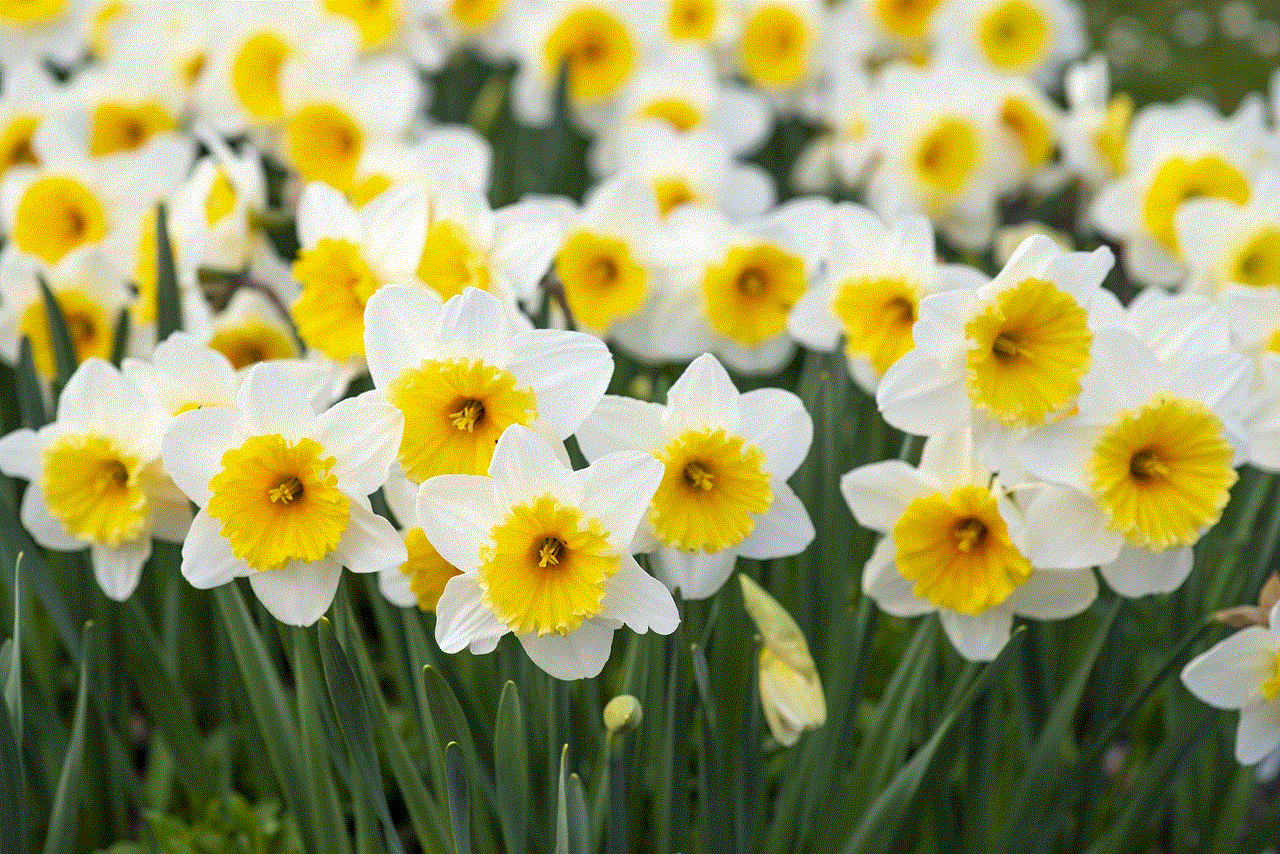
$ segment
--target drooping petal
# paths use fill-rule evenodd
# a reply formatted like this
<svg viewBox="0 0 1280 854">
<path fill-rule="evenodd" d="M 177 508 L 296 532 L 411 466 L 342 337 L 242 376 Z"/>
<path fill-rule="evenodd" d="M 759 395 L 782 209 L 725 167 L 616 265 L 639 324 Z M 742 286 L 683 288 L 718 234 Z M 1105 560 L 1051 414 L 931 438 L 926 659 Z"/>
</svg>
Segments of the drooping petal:
<svg viewBox="0 0 1280 854">
<path fill-rule="evenodd" d="M 804 505 L 785 481 L 774 477 L 769 485 L 773 493 L 773 501 L 767 513 L 756 518 L 754 531 L 738 546 L 738 551 L 743 557 L 760 560 L 770 559 L 798 554 L 806 548 L 815 536 L 815 530 Z"/>
<path fill-rule="evenodd" d="M 152 542 L 149 536 L 124 543 L 114 548 L 104 545 L 94 544 L 91 548 L 92 562 L 96 580 L 106 596 L 115 601 L 125 601 L 137 587 L 143 565 L 151 553 Z"/>
<path fill-rule="evenodd" d="M 342 565 L 354 572 L 373 572 L 400 567 L 408 558 L 404 541 L 389 520 L 374 513 L 368 505 L 367 499 L 353 497 L 350 502 L 347 526 L 334 553 Z"/>
<path fill-rule="evenodd" d="M 961 655 L 971 661 L 989 661 L 995 658 L 1008 641 L 1012 624 L 1012 613 L 1005 608 L 994 608 L 977 615 L 969 615 L 943 609 L 939 613 L 942 625 L 949 639 Z"/>
<path fill-rule="evenodd" d="M 483 605 L 481 599 L 482 595 L 474 573 L 465 573 L 449 579 L 436 605 L 436 640 L 442 651 L 449 653 L 457 652 L 468 646 L 489 638 L 497 639 L 509 631 L 508 627 L 497 618 L 491 610 Z"/>
<path fill-rule="evenodd" d="M 679 614 L 670 592 L 662 582 L 645 572 L 632 556 L 623 554 L 618 570 L 605 583 L 605 595 L 602 616 L 620 620 L 635 632 L 641 633 L 652 630 L 659 634 L 670 634 L 679 623 Z"/>
<path fill-rule="evenodd" d="M 539 667 L 557 679 L 572 680 L 597 676 L 608 659 L 615 628 L 588 619 L 577 629 L 567 635 L 549 634 L 542 637 L 532 634 L 521 636 L 519 640 L 532 661 Z"/>
<path fill-rule="evenodd" d="M 261 602 L 276 619 L 288 625 L 309 626 L 315 623 L 331 605 L 337 589 L 341 573 L 341 563 L 333 554 L 312 563 L 294 562 L 281 569 L 255 572 L 249 576 L 251 586 Z"/>
</svg>

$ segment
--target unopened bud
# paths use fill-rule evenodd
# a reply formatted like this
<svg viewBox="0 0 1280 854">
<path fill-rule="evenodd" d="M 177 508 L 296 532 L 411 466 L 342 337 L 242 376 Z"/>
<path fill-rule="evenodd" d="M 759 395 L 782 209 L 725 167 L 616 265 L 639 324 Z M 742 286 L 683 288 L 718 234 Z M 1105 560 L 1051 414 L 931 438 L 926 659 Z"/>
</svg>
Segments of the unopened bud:
<svg viewBox="0 0 1280 854">
<path fill-rule="evenodd" d="M 622 734 L 635 729 L 641 724 L 643 715 L 641 706 L 637 698 L 629 694 L 623 694 L 615 697 L 608 702 L 603 712 L 603 721 L 610 734 Z"/>
<path fill-rule="evenodd" d="M 771 732 L 779 743 L 789 746 L 798 739 L 800 732 L 817 728 L 825 722 L 826 708 L 822 685 L 802 632 L 786 610 L 749 577 L 739 575 L 745 607 L 760 631 L 764 645 L 760 652 L 759 671 L 759 688 L 762 707 Z"/>
</svg>

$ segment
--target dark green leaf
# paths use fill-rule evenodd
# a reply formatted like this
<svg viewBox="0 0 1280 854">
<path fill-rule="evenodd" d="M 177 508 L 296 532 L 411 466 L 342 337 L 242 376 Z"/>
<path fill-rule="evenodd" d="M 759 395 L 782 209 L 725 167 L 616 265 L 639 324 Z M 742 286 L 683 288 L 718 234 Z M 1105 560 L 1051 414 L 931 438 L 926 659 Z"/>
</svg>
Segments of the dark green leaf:
<svg viewBox="0 0 1280 854">
<path fill-rule="evenodd" d="M 30 429 L 37 430 L 47 424 L 49 419 L 45 404 L 41 383 L 34 364 L 33 353 L 30 338 L 24 335 L 20 343 L 19 356 L 16 371 L 18 401 L 24 424 Z"/>
<path fill-rule="evenodd" d="M 510 854 L 524 854 L 527 844 L 528 812 L 530 803 L 528 746 L 519 694 L 514 682 L 508 681 L 504 684 L 499 701 L 494 740 L 496 807 L 506 851 Z"/>
<path fill-rule="evenodd" d="M 450 742 L 446 748 L 447 782 L 450 818 L 454 838 L 455 854 L 470 854 L 471 850 L 469 808 L 469 795 L 463 759 L 457 742 Z"/>
<path fill-rule="evenodd" d="M 155 221 L 157 254 L 156 263 L 157 287 L 157 343 L 164 341 L 170 334 L 183 328 L 182 309 L 175 263 L 167 225 L 167 209 L 164 203 L 157 205 Z"/>
<path fill-rule="evenodd" d="M 55 389 L 61 389 L 75 370 L 78 363 L 73 341 L 68 328 L 65 316 L 58 301 L 42 274 L 36 274 L 43 298 L 55 364 L 55 374 L 54 383 Z"/>
<path fill-rule="evenodd" d="M 82 770 L 84 755 L 86 721 L 92 674 L 90 666 L 93 656 L 86 653 L 81 660 L 79 685 L 71 735 L 55 795 L 51 806 L 49 823 L 43 850 L 47 854 L 62 854 L 76 850 L 75 842 L 79 823 L 78 813 L 83 789 Z M 81 635 L 81 648 L 87 651 L 91 645 L 93 624 L 87 622 Z"/>
</svg>

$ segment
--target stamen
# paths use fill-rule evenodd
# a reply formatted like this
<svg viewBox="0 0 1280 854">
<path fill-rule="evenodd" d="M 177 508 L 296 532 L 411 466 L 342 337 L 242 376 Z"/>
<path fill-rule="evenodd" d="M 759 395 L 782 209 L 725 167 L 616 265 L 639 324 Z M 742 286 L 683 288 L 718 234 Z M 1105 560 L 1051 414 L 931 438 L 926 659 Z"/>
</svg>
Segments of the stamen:
<svg viewBox="0 0 1280 854">
<path fill-rule="evenodd" d="M 295 476 L 290 475 L 268 491 L 269 500 L 273 503 L 291 504 L 303 495 L 304 489 L 302 482 Z"/>
<path fill-rule="evenodd" d="M 739 274 L 736 283 L 737 290 L 744 296 L 756 296 L 764 290 L 767 284 L 767 280 L 764 274 L 756 267 L 748 267 Z"/>
<path fill-rule="evenodd" d="M 982 544 L 987 535 L 987 526 L 979 519 L 975 517 L 968 517 L 958 521 L 954 527 L 954 533 L 957 548 L 964 553 L 968 553 Z"/>
<path fill-rule="evenodd" d="M 1013 333 L 1005 331 L 998 334 L 992 343 L 992 353 L 999 361 L 1008 361 L 1022 354 L 1023 350 L 1020 346 L 1017 338 Z"/>
<path fill-rule="evenodd" d="M 539 560 L 539 567 L 544 568 L 548 566 L 557 566 L 564 552 L 565 544 L 557 538 L 548 536 L 544 539 L 538 552 Z"/>
<path fill-rule="evenodd" d="M 119 460 L 110 460 L 104 464 L 103 469 L 104 475 L 118 487 L 126 484 L 128 480 L 128 471 L 125 465 Z"/>
<path fill-rule="evenodd" d="M 473 432 L 477 424 L 484 419 L 485 409 L 482 401 L 474 399 L 465 401 L 459 410 L 448 415 L 455 427 L 466 432 Z"/>
<path fill-rule="evenodd" d="M 1131 459 L 1129 469 L 1132 476 L 1139 481 L 1146 482 L 1159 478 L 1165 478 L 1170 474 L 1170 470 L 1152 449 L 1144 449 L 1135 453 Z"/>
<path fill-rule="evenodd" d="M 684 466 L 683 473 L 683 479 L 688 486 L 706 491 L 710 491 L 714 486 L 714 476 L 711 470 L 701 462 L 691 461 Z"/>
</svg>

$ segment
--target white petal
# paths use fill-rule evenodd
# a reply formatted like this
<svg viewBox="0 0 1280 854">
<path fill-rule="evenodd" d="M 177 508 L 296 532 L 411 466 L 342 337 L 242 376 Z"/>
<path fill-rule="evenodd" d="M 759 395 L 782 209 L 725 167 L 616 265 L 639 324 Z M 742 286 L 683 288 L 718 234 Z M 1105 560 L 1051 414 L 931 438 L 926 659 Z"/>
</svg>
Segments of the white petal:
<svg viewBox="0 0 1280 854">
<path fill-rule="evenodd" d="M 664 466 L 651 455 L 642 452 L 622 451 L 602 457 L 580 473 L 582 485 L 581 509 L 587 518 L 599 519 L 604 526 L 609 544 L 615 551 L 626 552 L 663 476 Z"/>
<path fill-rule="evenodd" d="M 351 498 L 347 526 L 334 553 L 341 564 L 354 572 L 374 572 L 398 567 L 409 559 L 401 536 L 387 519 L 374 513 L 368 505 L 367 498 Z"/>
<path fill-rule="evenodd" d="M 399 607 L 417 607 L 417 596 L 411 588 L 411 581 L 409 576 L 401 572 L 398 568 L 381 570 L 378 575 L 378 584 L 381 594 L 389 601 Z"/>
<path fill-rule="evenodd" d="M 557 679 L 570 680 L 595 677 L 600 673 L 609 656 L 615 628 L 592 621 L 586 621 L 576 630 L 563 637 L 555 633 L 540 637 L 532 633 L 518 638 L 534 664 Z"/>
<path fill-rule="evenodd" d="M 29 429 L 18 429 L 0 438 L 0 470 L 11 477 L 19 477 L 33 482 L 39 478 L 42 467 L 41 453 L 42 445 L 35 432 Z"/>
<path fill-rule="evenodd" d="M 738 433 L 740 423 L 740 395 L 723 366 L 710 354 L 703 354 L 694 360 L 669 389 L 664 429 L 667 435 L 674 437 L 688 430 L 700 430 L 706 428 L 722 428 L 728 433 Z"/>
<path fill-rule="evenodd" d="M 1107 527 L 1108 520 L 1090 497 L 1073 488 L 1045 485 L 1039 489 L 1026 505 L 1023 531 L 1028 559 L 1035 567 L 1052 570 L 1080 569 L 1111 563 L 1117 558 L 1124 542 L 1122 534 Z"/>
<path fill-rule="evenodd" d="M 969 615 L 943 609 L 939 613 L 943 628 L 953 645 L 962 656 L 971 661 L 989 661 L 995 658 L 1008 640 L 1012 623 L 1012 615 L 1007 609 L 994 608 L 978 615 Z"/>
<path fill-rule="evenodd" d="M 207 589 L 225 584 L 238 576 L 248 574 L 250 570 L 245 562 L 235 557 L 231 549 L 229 540 L 220 534 L 221 523 L 202 509 L 196 515 L 183 545 L 181 570 L 184 577 L 197 589 Z"/>
<path fill-rule="evenodd" d="M 658 578 L 671 590 L 679 589 L 682 597 L 687 600 L 696 600 L 709 598 L 721 587 L 731 574 L 736 561 L 737 550 L 732 548 L 713 553 L 684 551 L 666 547 L 660 547 L 650 555 L 651 564 Z"/>
<path fill-rule="evenodd" d="M 606 581 L 604 605 L 601 616 L 620 620 L 635 632 L 642 633 L 651 630 L 664 635 L 673 632 L 679 623 L 679 613 L 670 592 L 660 580 L 648 574 L 630 555 L 624 554 L 617 572 Z"/>
<path fill-rule="evenodd" d="M 91 549 L 93 567 L 96 580 L 107 597 L 115 601 L 125 601 L 137 587 L 143 565 L 151 553 L 152 539 L 148 536 L 139 538 L 114 548 L 104 545 L 94 544 Z"/>
<path fill-rule="evenodd" d="M 111 363 L 95 358 L 90 358 L 80 364 L 67 382 L 57 403 L 57 421 L 79 431 L 115 435 L 144 423 L 146 416 L 145 396 L 133 381 L 126 379 Z"/>
<path fill-rule="evenodd" d="M 810 449 L 813 433 L 813 421 L 797 395 L 783 389 L 765 388 L 744 393 L 740 399 L 741 419 L 738 432 L 749 442 L 756 445 L 764 451 L 766 458 L 765 468 L 771 474 L 783 479 L 790 477 L 799 467 Z"/>
<path fill-rule="evenodd" d="M 343 487 L 361 495 L 371 494 L 386 482 L 391 464 L 395 459 L 399 449 L 404 422 L 401 412 L 391 404 L 355 398 L 341 400 L 317 418 L 313 436 L 336 461 L 332 471 Z"/>
<path fill-rule="evenodd" d="M 245 431 L 250 435 L 281 434 L 286 440 L 294 441 L 307 435 L 316 416 L 304 390 L 288 370 L 270 362 L 261 362 L 250 368 L 237 394 L 237 401 Z"/>
<path fill-rule="evenodd" d="M 297 214 L 297 225 L 300 245 L 303 249 L 314 247 L 322 238 L 329 237 L 343 239 L 359 244 L 361 237 L 358 219 L 344 196 L 331 186 L 320 182 L 312 182 L 305 187 L 300 197 Z"/>
<path fill-rule="evenodd" d="M 315 562 L 294 562 L 279 570 L 253 572 L 249 577 L 251 586 L 261 602 L 276 619 L 289 625 L 306 626 L 314 624 L 331 605 L 338 586 L 342 566 L 334 554 Z"/>
<path fill-rule="evenodd" d="M 28 486 L 23 498 L 20 513 L 20 521 L 38 544 L 47 548 L 63 551 L 77 551 L 86 547 L 86 542 L 68 533 L 59 521 L 51 516 L 43 490 L 34 482 Z"/>
<path fill-rule="evenodd" d="M 1241 711 L 1236 743 L 1236 758 L 1243 764 L 1250 765 L 1259 762 L 1280 744 L 1280 704 L 1273 701 L 1264 702 L 1260 701 L 1245 706 Z"/>
<path fill-rule="evenodd" d="M 1031 431 L 1022 441 L 1017 449 L 1017 461 L 1031 474 L 1046 481 L 1063 485 L 1084 494 L 1088 493 L 1088 463 L 1092 455 L 1095 439 L 1100 436 L 1100 429 L 1084 427 L 1072 420 Z"/>
<path fill-rule="evenodd" d="M 1044 620 L 1068 618 L 1083 612 L 1097 598 L 1098 586 L 1092 569 L 1059 571 L 1045 570 L 1035 570 L 1024 583 L 1015 589 L 1005 604 L 1015 613 L 1021 616 Z"/>
<path fill-rule="evenodd" d="M 238 416 L 235 411 L 220 407 L 206 407 L 181 414 L 171 421 L 161 444 L 161 453 L 165 468 L 174 482 L 190 499 L 200 506 L 206 505 L 211 495 L 209 485 L 212 478 L 222 470 L 221 458 L 239 437 L 236 428 Z"/>
<path fill-rule="evenodd" d="M 444 559 L 464 572 L 473 571 L 478 564 L 480 546 L 488 540 L 495 518 L 493 481 L 488 477 L 467 475 L 443 475 L 426 480 L 420 488 L 417 500 L 417 512 L 418 520 L 428 540 Z"/>
<path fill-rule="evenodd" d="M 1254 626 L 1237 631 L 1186 664 L 1181 675 L 1182 681 L 1191 692 L 1202 701 L 1217 708 L 1230 709 L 1242 708 L 1255 696 L 1260 685 L 1272 676 L 1275 664 L 1276 651 L 1271 631 L 1264 627 Z"/>
<path fill-rule="evenodd" d="M 369 371 L 376 387 L 384 388 L 404 369 L 418 366 L 422 361 L 436 357 L 433 337 L 442 305 L 435 292 L 424 288 L 388 285 L 375 291 L 366 303 L 364 340 Z"/>
<path fill-rule="evenodd" d="M 370 264 L 376 270 L 386 273 L 397 271 L 413 271 L 418 267 L 426 236 L 426 213 L 427 203 L 422 190 L 413 184 L 401 184 L 381 194 L 369 202 L 360 212 Z"/>
<path fill-rule="evenodd" d="M 527 503 L 539 496 L 549 494 L 565 505 L 579 506 L 582 499 L 581 479 L 558 460 L 554 449 L 545 439 L 533 431 L 518 425 L 513 425 L 506 429 L 497 442 L 489 469 L 492 478 L 499 512 L 504 513 L 517 505 Z"/>
<path fill-rule="evenodd" d="M 1165 593 L 1177 589 L 1186 578 L 1192 567 L 1193 556 L 1191 547 L 1177 548 L 1159 552 L 1137 547 L 1126 542 L 1122 547 L 1118 558 L 1112 563 L 1101 565 L 1099 569 L 1107 583 L 1119 594 L 1129 597 L 1143 596 L 1152 593 Z"/>
<path fill-rule="evenodd" d="M 436 606 L 436 624 L 435 635 L 437 643 L 444 652 L 454 653 L 478 641 L 488 638 L 498 638 L 510 631 L 481 601 L 481 591 L 474 573 L 464 573 L 449 579 Z"/>
<path fill-rule="evenodd" d="M 772 559 L 797 554 L 803 551 L 814 538 L 815 530 L 804 505 L 785 481 L 773 478 L 770 485 L 773 492 L 773 501 L 767 513 L 756 518 L 754 531 L 737 547 L 738 553 L 744 557 L 757 560 Z"/>
<path fill-rule="evenodd" d="M 846 473 L 840 480 L 840 490 L 854 516 L 863 527 L 882 532 L 890 531 L 913 500 L 937 493 L 940 487 L 925 477 L 915 468 L 900 460 L 889 460 L 861 466 Z"/>
<path fill-rule="evenodd" d="M 936 606 L 913 594 L 914 583 L 903 576 L 896 566 L 895 557 L 895 543 L 890 535 L 880 539 L 864 567 L 861 582 L 863 592 L 874 600 L 881 610 L 899 617 L 912 617 L 936 611 Z"/>
<path fill-rule="evenodd" d="M 574 433 L 580 449 L 589 462 L 613 452 L 634 449 L 656 454 L 667 443 L 662 430 L 663 406 L 652 402 L 606 394 Z"/>
<path fill-rule="evenodd" d="M 507 367 L 510 354 L 510 329 L 502 303 L 490 293 L 467 287 L 464 292 L 446 302 L 441 312 L 437 335 L 438 358 L 447 359 L 468 358 L 501 368 Z"/>
<path fill-rule="evenodd" d="M 538 413 L 556 432 L 559 438 L 565 439 L 575 431 L 604 395 L 613 371 L 613 361 L 608 349 L 601 340 L 585 333 L 546 329 L 538 329 L 520 333 L 512 338 L 507 368 L 524 383 L 532 386 L 537 398 Z"/>
<path fill-rule="evenodd" d="M 907 353 L 892 366 L 881 380 L 876 396 L 877 403 L 885 420 L 898 429 L 921 436 L 964 426 L 969 422 L 970 408 L 963 372 L 949 369 L 943 364 L 918 348 Z"/>
</svg>

